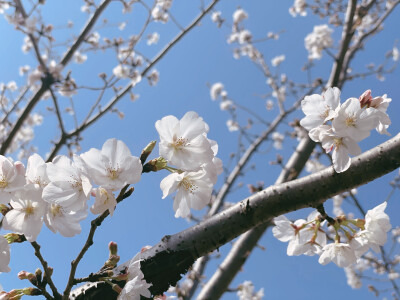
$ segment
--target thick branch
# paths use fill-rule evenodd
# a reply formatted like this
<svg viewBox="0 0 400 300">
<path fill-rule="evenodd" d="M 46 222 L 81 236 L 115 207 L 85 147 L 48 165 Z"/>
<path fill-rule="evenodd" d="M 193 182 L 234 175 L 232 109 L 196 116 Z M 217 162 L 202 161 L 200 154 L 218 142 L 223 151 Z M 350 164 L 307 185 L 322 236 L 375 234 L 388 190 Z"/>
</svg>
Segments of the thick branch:
<svg viewBox="0 0 400 300">
<path fill-rule="evenodd" d="M 353 159 L 351 167 L 345 173 L 336 173 L 331 166 L 322 171 L 287 183 L 272 186 L 240 202 L 234 206 L 186 230 L 171 236 L 165 236 L 162 241 L 143 254 L 145 259 L 141 265 L 146 281 L 154 285 L 150 288 L 153 295 L 161 294 L 168 289 L 169 285 L 174 285 L 198 257 L 202 256 L 218 248 L 251 228 L 269 222 L 276 216 L 307 207 L 315 207 L 335 195 L 369 182 L 394 170 L 400 166 L 400 133 L 396 137 Z"/>
</svg>

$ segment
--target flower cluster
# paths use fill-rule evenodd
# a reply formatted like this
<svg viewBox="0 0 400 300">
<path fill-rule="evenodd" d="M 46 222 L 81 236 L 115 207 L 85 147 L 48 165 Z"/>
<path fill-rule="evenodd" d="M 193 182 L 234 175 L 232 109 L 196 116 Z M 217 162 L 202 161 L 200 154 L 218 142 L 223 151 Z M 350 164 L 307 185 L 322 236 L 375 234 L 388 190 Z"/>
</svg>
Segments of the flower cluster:
<svg viewBox="0 0 400 300">
<path fill-rule="evenodd" d="M 372 98 L 370 89 L 363 93 L 359 98 L 350 98 L 340 105 L 340 90 L 337 88 L 328 88 L 322 95 L 316 94 L 307 97 L 301 102 L 302 110 L 306 116 L 299 123 L 309 131 L 310 138 L 316 142 L 320 142 L 327 153 L 333 150 L 332 156 L 334 169 L 338 173 L 346 171 L 350 167 L 351 161 L 349 155 L 357 155 L 361 154 L 361 150 L 357 143 L 369 136 L 371 130 L 375 128 L 381 134 L 388 134 L 387 129 L 391 122 L 386 112 L 391 99 L 384 95 L 380 97 Z M 327 124 L 330 120 L 331 124 Z"/>
<path fill-rule="evenodd" d="M 148 298 L 152 296 L 151 295 L 149 288 L 152 284 L 147 283 L 142 272 L 140 268 L 140 263 L 142 260 L 141 255 L 142 251 L 135 256 L 135 257 L 130 260 L 129 266 L 127 270 L 127 282 L 126 284 L 118 296 L 118 300 L 138 300 L 142 299 L 141 295 Z M 145 247 L 143 251 L 147 250 Z"/>
<path fill-rule="evenodd" d="M 180 121 L 175 116 L 167 116 L 156 122 L 155 126 L 160 136 L 159 150 L 160 156 L 164 158 L 169 163 L 178 168 L 165 167 L 172 173 L 161 181 L 160 186 L 163 193 L 163 199 L 176 191 L 173 207 L 175 211 L 175 217 L 182 217 L 187 218 L 190 214 L 190 208 L 197 209 L 202 209 L 210 202 L 212 189 L 217 180 L 217 175 L 222 172 L 222 165 L 220 160 L 215 157 L 218 151 L 218 146 L 216 142 L 208 139 L 207 134 L 209 127 L 197 113 L 193 112 L 187 112 Z"/>
<path fill-rule="evenodd" d="M 31 242 L 36 240 L 41 230 L 43 223 L 54 233 L 59 232 L 62 236 L 71 237 L 81 232 L 80 222 L 87 217 L 88 201 L 91 195 L 95 196 L 95 202 L 91 208 L 92 213 L 99 214 L 107 210 L 112 214 L 117 203 L 113 192 L 122 189 L 125 185 L 137 183 L 141 179 L 142 165 L 138 157 L 132 156 L 127 146 L 121 141 L 114 139 L 109 139 L 104 144 L 101 150 L 91 149 L 87 152 L 80 155 L 74 155 L 72 159 L 61 155 L 54 158 L 52 162 L 46 163 L 39 155 L 35 154 L 29 157 L 26 169 L 22 163 L 0 155 L 0 208 L 8 213 L 4 215 L 2 226 L 6 230 L 25 235 L 26 239 Z M 9 271 L 9 248 L 3 237 L 0 235 L 0 272 Z M 94 185 L 99 185 L 95 189 Z"/>
<path fill-rule="evenodd" d="M 333 40 L 331 36 L 333 30 L 325 24 L 323 25 L 314 26 L 313 32 L 309 34 L 305 37 L 305 47 L 309 53 L 309 59 L 313 60 L 314 59 L 321 59 L 322 55 L 322 50 L 331 47 L 333 44 Z"/>
<path fill-rule="evenodd" d="M 264 289 L 261 289 L 257 292 L 254 291 L 254 286 L 252 282 L 250 281 L 246 281 L 242 283 L 238 288 L 237 297 L 238 295 L 239 300 L 260 300 L 263 298 L 264 294 Z"/>
<path fill-rule="evenodd" d="M 342 215 L 330 222 L 333 227 L 335 234 L 333 243 L 327 243 L 327 237 L 325 232 L 322 228 L 326 222 L 317 211 L 312 212 L 306 220 L 301 219 L 294 222 L 289 221 L 285 216 L 280 216 L 274 219 L 275 226 L 272 231 L 274 236 L 279 240 L 283 242 L 289 242 L 287 252 L 289 256 L 305 254 L 311 256 L 316 254 L 319 255 L 319 263 L 323 265 L 333 262 L 340 267 L 348 267 L 354 263 L 366 253 L 370 248 L 379 253 L 379 247 L 385 245 L 387 238 L 387 233 L 391 228 L 389 217 L 384 211 L 388 203 L 385 202 L 368 211 L 364 219 L 350 219 Z M 343 242 L 344 238 L 348 241 Z"/>
</svg>

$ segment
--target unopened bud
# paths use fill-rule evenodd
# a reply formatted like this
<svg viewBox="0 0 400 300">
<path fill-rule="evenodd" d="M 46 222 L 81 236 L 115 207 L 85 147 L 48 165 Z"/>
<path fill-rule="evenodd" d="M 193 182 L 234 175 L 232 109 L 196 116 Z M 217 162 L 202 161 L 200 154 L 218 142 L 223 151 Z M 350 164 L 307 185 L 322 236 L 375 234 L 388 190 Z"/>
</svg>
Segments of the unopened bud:
<svg viewBox="0 0 400 300">
<path fill-rule="evenodd" d="M 37 280 L 35 274 L 25 271 L 20 271 L 17 276 L 18 276 L 19 279 L 22 280 L 28 279 L 32 284 L 36 286 L 37 284 Z"/>
<path fill-rule="evenodd" d="M 150 155 L 154 148 L 156 144 L 156 141 L 151 141 L 142 151 L 140 158 L 142 164 L 144 164 L 148 157 Z"/>
<path fill-rule="evenodd" d="M 371 95 L 371 90 L 366 90 L 359 98 L 361 108 L 366 107 L 370 107 L 372 99 L 373 99 Z"/>
<path fill-rule="evenodd" d="M 38 295 L 42 295 L 42 293 L 39 289 L 31 287 L 26 288 L 22 289 L 22 293 L 25 295 L 35 296 Z"/>
<path fill-rule="evenodd" d="M 113 255 L 117 255 L 117 252 L 118 248 L 117 243 L 111 241 L 108 246 L 110 252 L 110 256 Z"/>
<path fill-rule="evenodd" d="M 165 168 L 166 166 L 167 168 L 167 162 L 164 158 L 160 157 L 159 156 L 158 158 L 151 160 L 143 166 L 143 173 L 152 172 L 156 172 Z"/>
<path fill-rule="evenodd" d="M 40 284 L 42 280 L 42 270 L 38 268 L 39 269 L 36 269 L 35 273 L 36 279 Z"/>
<path fill-rule="evenodd" d="M 47 269 L 48 271 L 47 273 L 50 277 L 53 273 L 53 268 L 52 267 L 48 267 Z"/>
</svg>

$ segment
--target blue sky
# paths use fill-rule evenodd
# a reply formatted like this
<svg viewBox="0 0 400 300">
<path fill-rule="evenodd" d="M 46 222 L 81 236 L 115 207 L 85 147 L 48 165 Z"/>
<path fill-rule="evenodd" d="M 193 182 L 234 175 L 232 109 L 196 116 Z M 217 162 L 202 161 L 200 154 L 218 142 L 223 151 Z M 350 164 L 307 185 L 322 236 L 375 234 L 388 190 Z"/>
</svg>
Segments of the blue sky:
<svg viewBox="0 0 400 300">
<path fill-rule="evenodd" d="M 219 158 L 228 163 L 230 153 L 236 151 L 239 135 L 228 131 L 225 123 L 229 117 L 227 113 L 220 111 L 218 103 L 210 101 L 208 85 L 219 81 L 224 83 L 226 89 L 233 100 L 256 111 L 268 120 L 272 120 L 278 112 L 265 110 L 265 99 L 260 96 L 269 93 L 263 74 L 246 58 L 237 60 L 232 57 L 232 46 L 225 43 L 229 33 L 228 27 L 217 28 L 207 15 L 198 27 L 192 31 L 157 64 L 156 68 L 160 73 L 160 81 L 156 87 L 149 87 L 145 79 L 133 90 L 141 97 L 132 103 L 127 96 L 116 107 L 126 115 L 121 121 L 116 114 L 109 114 L 83 133 L 82 151 L 101 147 L 106 140 L 113 137 L 123 140 L 130 148 L 133 155 L 139 156 L 141 150 L 149 141 L 159 139 L 153 123 L 170 113 L 180 118 L 189 110 L 196 111 L 210 126 L 209 137 L 219 143 Z M 248 261 L 231 286 L 235 287 L 245 280 L 252 280 L 257 290 L 264 287 L 265 299 L 333 299 L 342 298 L 377 299 L 364 287 L 356 292 L 347 286 L 343 270 L 332 264 L 325 266 L 319 265 L 316 257 L 286 257 L 286 245 L 274 239 L 269 230 L 260 242 L 265 250 L 255 249 Z M 175 234 L 191 225 L 187 221 L 173 218 L 172 198 L 161 199 L 160 180 L 168 174 L 161 172 L 156 174 L 145 174 L 135 188 L 135 193 L 118 206 L 113 217 L 106 220 L 95 235 L 95 244 L 89 251 L 78 268 L 77 277 L 85 276 L 101 267 L 108 255 L 107 245 L 110 240 L 118 243 L 122 262 L 128 260 L 144 246 L 156 244 L 165 234 Z M 267 32 L 284 31 L 278 40 L 259 44 L 268 63 L 276 55 L 285 54 L 287 58 L 278 70 L 288 75 L 290 79 L 300 82 L 307 82 L 307 75 L 301 68 L 307 60 L 307 52 L 304 47 L 304 37 L 316 26 L 327 22 L 314 16 L 292 18 L 287 11 L 293 1 L 262 1 L 222 0 L 216 7 L 231 24 L 231 14 L 241 5 L 250 15 L 244 24 L 256 38 L 266 37 Z M 83 234 L 72 238 L 65 238 L 44 228 L 38 238 L 44 256 L 54 268 L 54 280 L 60 291 L 64 288 L 70 261 L 75 258 L 86 237 L 92 216 L 82 223 Z M 18 76 L 18 67 L 25 64 L 35 65 L 33 54 L 24 55 L 20 50 L 24 37 L 4 20 L 0 19 L 0 36 L 7 40 L 0 49 L 1 59 L 0 82 L 16 81 L 21 86 L 24 80 Z M 400 72 L 396 70 L 382 82 L 373 77 L 346 83 L 342 93 L 342 102 L 350 97 L 358 97 L 365 89 L 372 89 L 373 95 L 388 94 L 393 100 L 388 112 L 393 122 L 389 130 L 395 136 L 400 130 L 400 122 L 396 117 L 400 109 L 396 96 L 400 94 Z M 57 42 L 76 35 L 88 16 L 80 12 L 81 1 L 63 1 L 62 7 L 57 1 L 47 1 L 43 13 L 44 20 L 55 25 Z M 353 70 L 362 70 L 371 62 L 380 63 L 400 35 L 393 28 L 399 28 L 400 18 L 398 9 L 388 20 L 382 33 L 371 39 L 352 65 Z M 240 181 L 245 185 L 263 180 L 266 186 L 273 184 L 280 171 L 280 167 L 269 164 L 279 152 L 287 160 L 297 142 L 287 137 L 282 152 L 271 148 L 271 142 L 267 142 L 261 149 L 263 153 L 255 156 L 253 163 L 257 165 L 256 171 L 249 170 Z M 78 84 L 99 85 L 98 73 L 110 72 L 117 62 L 112 51 L 88 53 L 88 61 L 82 65 L 70 64 L 64 72 L 71 71 Z M 29 244 L 12 244 L 11 274 L 0 274 L 0 282 L 6 290 L 26 285 L 15 276 L 21 270 L 34 271 L 39 265 Z M 134 8 L 131 14 L 121 15 L 121 4 L 114 2 L 107 9 L 105 16 L 113 26 L 127 19 L 126 29 L 121 32 L 114 26 L 107 28 L 96 27 L 102 36 L 129 36 L 138 32 L 144 14 Z M 49 151 L 49 140 L 56 138 L 55 118 L 45 108 L 51 103 L 47 99 L 36 107 L 45 117 L 44 124 L 36 130 L 34 144 L 39 148 L 39 154 L 44 155 Z M 370 209 L 383 201 L 391 189 L 388 183 L 396 172 L 359 189 L 359 196 L 365 209 Z M 145 33 L 159 32 L 161 37 L 157 46 L 140 45 L 137 49 L 151 58 L 177 33 L 176 27 L 170 22 L 165 25 L 151 24 Z M 199 3 L 176 0 L 173 4 L 172 11 L 181 24 L 188 24 L 198 12 Z M 333 60 L 326 53 L 321 61 L 317 61 L 311 76 L 328 79 Z M 79 114 L 83 113 L 97 93 L 82 91 L 75 98 Z M 399 194 L 396 190 L 388 207 L 393 226 L 399 225 Z M 373 132 L 370 137 L 361 143 L 361 149 L 367 150 L 388 139 Z M 228 202 L 236 202 L 249 195 L 247 189 L 242 187 L 229 195 Z M 220 260 L 212 260 L 205 275 L 210 276 Z M 309 209 L 291 214 L 292 218 L 306 218 Z M 72 19 L 76 25 L 71 31 L 59 27 Z M 60 97 L 60 106 L 69 107 L 68 99 Z M 220 249 L 222 259 L 230 248 L 230 244 Z M 301 112 L 296 112 L 287 121 L 302 117 Z M 291 129 L 283 124 L 278 130 L 283 133 Z M 235 299 L 236 295 L 227 293 L 222 299 Z M 340 29 L 335 28 L 336 48 Z M 61 55 L 66 50 L 61 46 L 57 55 Z M 353 206 L 347 205 L 348 210 L 354 211 Z M 66 123 L 72 125 L 71 117 Z M 294 100 L 288 98 L 288 105 Z M 223 182 L 220 178 L 217 187 Z"/>
</svg>

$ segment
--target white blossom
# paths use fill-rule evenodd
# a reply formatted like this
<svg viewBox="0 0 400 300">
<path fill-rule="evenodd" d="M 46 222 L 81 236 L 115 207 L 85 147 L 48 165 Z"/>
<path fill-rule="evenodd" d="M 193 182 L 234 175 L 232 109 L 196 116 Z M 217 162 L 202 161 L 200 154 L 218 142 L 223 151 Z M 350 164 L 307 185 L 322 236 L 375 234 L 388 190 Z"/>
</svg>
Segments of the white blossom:
<svg viewBox="0 0 400 300">
<path fill-rule="evenodd" d="M 141 300 L 141 295 L 145 297 L 150 298 L 151 294 L 149 288 L 152 284 L 147 283 L 145 279 L 144 280 L 144 275 L 140 268 L 141 256 L 139 252 L 130 262 L 127 272 L 128 274 L 128 279 L 126 284 L 119 295 L 117 300 Z"/>
<path fill-rule="evenodd" d="M 275 57 L 271 60 L 272 67 L 273 66 L 275 67 L 281 64 L 285 59 L 285 55 L 280 55 Z"/>
<path fill-rule="evenodd" d="M 201 169 L 201 170 L 194 172 L 173 173 L 164 178 L 160 183 L 160 187 L 163 192 L 163 199 L 175 192 L 177 192 L 174 198 L 173 208 L 174 208 L 176 218 L 180 217 L 185 218 L 189 216 L 191 208 L 198 210 L 202 209 L 210 202 L 213 185 L 212 179 L 205 169 Z"/>
<path fill-rule="evenodd" d="M 204 163 L 211 162 L 214 156 L 209 142 L 205 135 L 208 131 L 208 125 L 194 112 L 188 112 L 179 120 L 173 116 L 167 116 L 156 122 L 155 126 L 160 136 L 159 154 L 172 164 L 183 170 L 193 170 L 199 167 Z"/>
<path fill-rule="evenodd" d="M 323 247 L 321 257 L 320 255 L 319 262 L 320 264 L 325 265 L 330 262 L 334 262 L 337 266 L 342 267 L 347 267 L 356 262 L 357 259 L 355 255 L 354 251 L 349 244 L 345 243 L 334 242 L 326 245 Z"/>
<path fill-rule="evenodd" d="M 80 53 L 82 52 L 76 51 L 74 54 L 74 59 L 75 63 L 81 64 L 85 62 L 87 59 L 87 55 L 85 54 Z"/>
<path fill-rule="evenodd" d="M 335 111 L 340 105 L 340 90 L 335 87 L 333 88 L 328 88 L 322 95 L 314 94 L 310 96 L 306 96 L 301 102 L 301 106 L 303 111 L 306 116 L 302 119 L 301 119 L 300 123 L 305 129 L 310 130 L 319 126 L 332 119 L 337 115 Z"/>
<path fill-rule="evenodd" d="M 278 132 L 273 132 L 272 135 L 272 140 L 274 141 L 273 146 L 274 148 L 278 150 L 282 149 L 282 144 L 284 139 L 284 135 Z"/>
<path fill-rule="evenodd" d="M 333 40 L 331 36 L 333 30 L 325 24 L 323 25 L 314 26 L 313 32 L 307 35 L 305 39 L 305 47 L 309 53 L 309 59 L 321 59 L 322 55 L 322 50 L 331 47 L 333 44 Z"/>
<path fill-rule="evenodd" d="M 38 190 L 42 190 L 49 182 L 50 181 L 47 175 L 47 166 L 42 157 L 35 153 L 29 157 L 27 164 L 26 173 L 26 181 L 28 186 L 32 186 L 34 189 Z"/>
<path fill-rule="evenodd" d="M 90 211 L 94 214 L 102 214 L 104 211 L 109 210 L 110 215 L 112 216 L 114 211 L 117 204 L 116 198 L 111 190 L 108 190 L 102 187 L 100 187 L 96 189 L 96 193 L 95 202 L 91 208 L 90 207 Z"/>
<path fill-rule="evenodd" d="M 8 243 L 6 239 L 1 235 L 0 236 L 0 273 L 3 272 L 10 272 L 11 269 L 9 268 L 10 258 L 10 248 Z M 0 287 L 0 292 L 1 290 L 1 285 Z"/>
<path fill-rule="evenodd" d="M 24 234 L 27 240 L 31 242 L 35 241 L 42 228 L 44 214 L 46 205 L 44 201 L 42 200 L 40 191 L 22 191 L 15 194 L 10 202 L 13 209 L 4 216 L 3 223 L 3 228 L 19 234 Z"/>
<path fill-rule="evenodd" d="M 302 16 L 306 16 L 307 14 L 306 10 L 307 4 L 305 0 L 295 0 L 293 6 L 289 8 L 289 13 L 294 17 L 296 17 L 298 15 Z"/>
<path fill-rule="evenodd" d="M 256 293 L 255 294 L 253 282 L 249 281 L 245 281 L 239 286 L 238 290 L 237 295 L 239 298 L 239 300 L 260 300 L 263 298 L 264 294 L 264 290 L 262 289 L 261 289 Z"/>
<path fill-rule="evenodd" d="M 374 129 L 378 124 L 377 114 L 373 108 L 369 108 L 363 109 L 361 108 L 359 100 L 355 98 L 348 98 L 340 107 L 337 111 L 337 116 L 333 119 L 332 124 L 333 128 L 337 135 L 342 136 L 349 137 L 357 142 L 362 140 L 370 135 L 370 130 Z"/>
<path fill-rule="evenodd" d="M 222 23 L 223 19 L 222 20 L 221 13 L 222 15 L 221 11 L 213 11 L 211 15 L 211 18 L 212 22 L 217 23 Z"/>
<path fill-rule="evenodd" d="M 90 176 L 95 184 L 99 185 L 106 189 L 114 190 L 118 190 L 128 184 L 134 184 L 140 181 L 142 169 L 141 163 L 138 157 L 132 156 L 128 147 L 121 141 L 114 138 L 112 139 L 108 139 L 103 145 L 101 150 L 92 148 L 87 152 L 80 155 L 86 164 Z"/>
<path fill-rule="evenodd" d="M 224 90 L 224 86 L 221 82 L 217 82 L 212 85 L 210 89 L 210 96 L 212 100 L 216 100 L 221 94 Z"/>
<path fill-rule="evenodd" d="M 119 64 L 115 68 L 114 66 L 113 73 L 114 75 L 119 78 L 128 78 L 130 75 L 130 68 L 127 66 Z"/>
<path fill-rule="evenodd" d="M 158 40 L 159 42 L 160 35 L 156 32 L 153 33 L 148 35 L 147 38 L 147 45 L 150 45 L 157 44 Z"/>
<path fill-rule="evenodd" d="M 247 12 L 240 8 L 233 13 L 233 20 L 234 24 L 237 24 L 248 18 L 248 16 Z"/>
<path fill-rule="evenodd" d="M 47 202 L 53 204 L 57 204 L 63 207 L 69 211 L 78 211 L 87 207 L 87 201 L 89 198 L 92 187 L 85 164 L 79 156 L 73 155 L 73 162 L 65 156 L 58 156 L 54 158 L 52 162 L 47 165 L 47 172 L 50 182 L 43 190 L 43 199 Z"/>
<path fill-rule="evenodd" d="M 347 283 L 350 287 L 354 289 L 358 289 L 361 288 L 362 284 L 360 280 L 360 278 L 356 273 L 353 266 L 351 265 L 349 266 L 344 268 L 345 273 L 347 278 Z"/>
<path fill-rule="evenodd" d="M 47 227 L 54 233 L 59 232 L 62 236 L 67 237 L 71 237 L 76 235 L 81 232 L 81 227 L 79 222 L 83 220 L 87 217 L 87 210 L 83 209 L 75 211 L 70 211 L 62 206 L 58 204 L 48 203 L 45 211 L 44 221 Z"/>
<path fill-rule="evenodd" d="M 351 161 L 349 154 L 354 156 L 361 155 L 361 149 L 357 143 L 350 137 L 340 137 L 331 131 L 333 130 L 329 130 L 322 134 L 321 142 L 323 147 L 327 153 L 333 150 L 332 157 L 334 169 L 338 173 L 346 171 L 350 167 Z"/>
<path fill-rule="evenodd" d="M 237 122 L 230 119 L 226 121 L 226 125 L 227 125 L 229 131 L 231 132 L 238 131 L 240 128 L 239 124 Z"/>
<path fill-rule="evenodd" d="M 392 52 L 392 58 L 394 62 L 395 60 L 395 62 L 399 60 L 399 55 L 400 57 L 399 50 L 397 47 L 393 47 Z"/>
<path fill-rule="evenodd" d="M 15 162 L 1 155 L 0 156 L 0 204 L 7 204 L 10 200 L 14 192 L 18 191 L 18 190 L 22 189 L 25 184 L 25 168 L 23 164 L 19 161 Z"/>
</svg>

